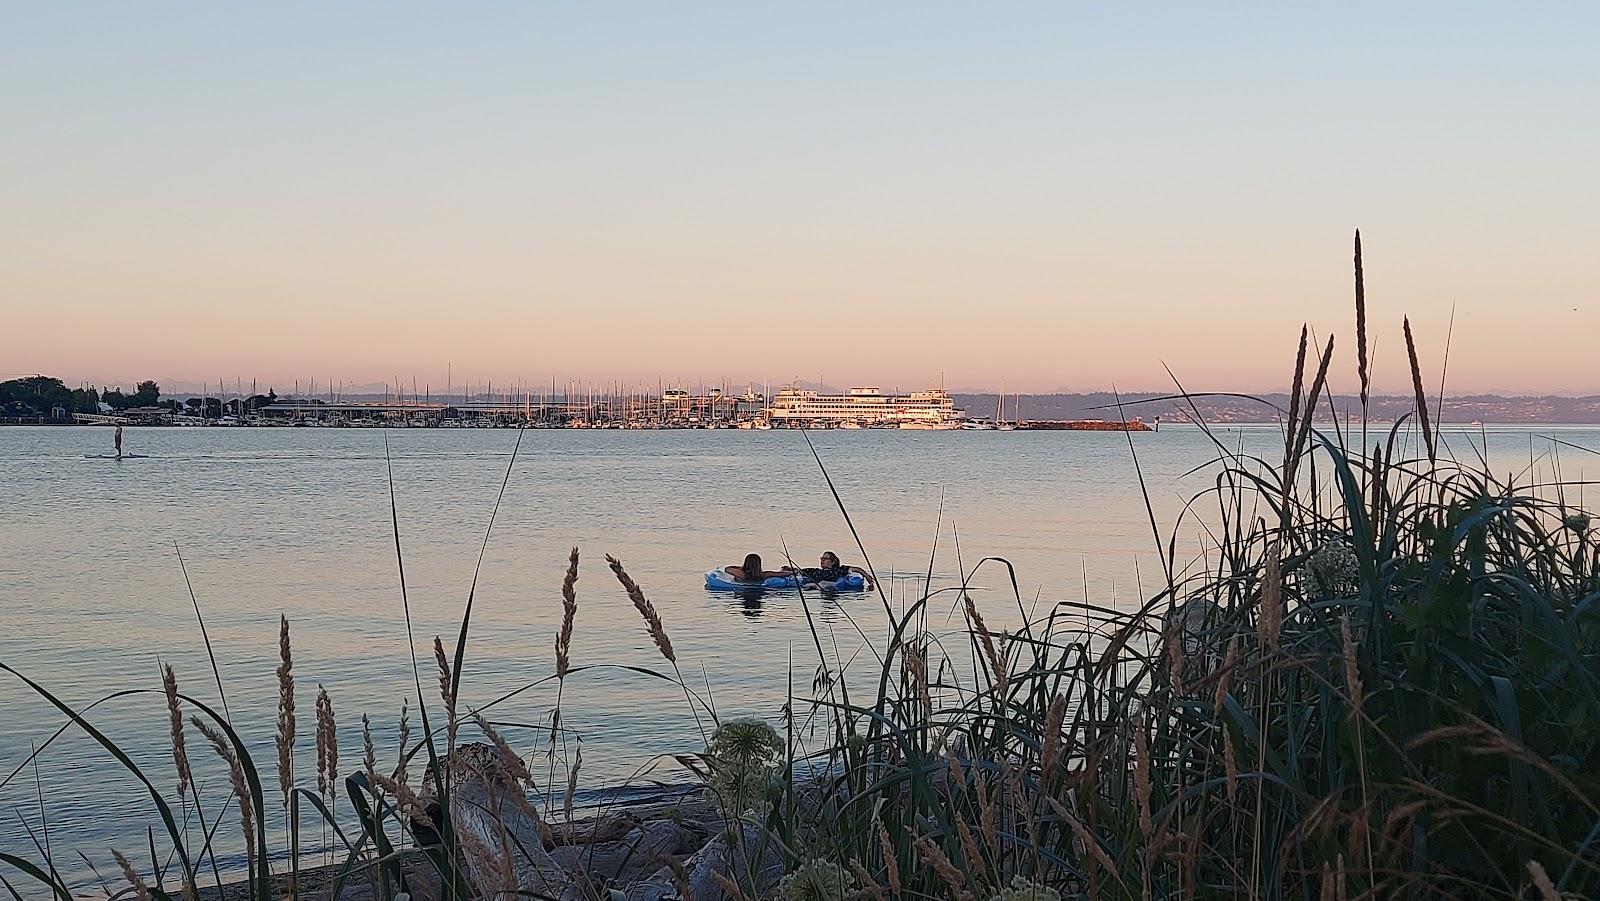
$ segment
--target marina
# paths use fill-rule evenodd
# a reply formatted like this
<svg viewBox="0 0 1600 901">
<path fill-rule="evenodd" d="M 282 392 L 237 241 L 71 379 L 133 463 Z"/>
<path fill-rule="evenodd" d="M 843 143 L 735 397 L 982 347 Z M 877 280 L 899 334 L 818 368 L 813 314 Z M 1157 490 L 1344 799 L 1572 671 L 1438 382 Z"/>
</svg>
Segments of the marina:
<svg viewBox="0 0 1600 901">
<path fill-rule="evenodd" d="M 923 431 L 982 430 L 1153 431 L 1143 420 L 1027 420 L 1003 417 L 1003 395 L 992 419 L 970 417 L 943 387 L 903 393 L 858 386 L 843 394 L 827 394 L 791 385 L 770 396 L 752 389 L 736 394 L 716 387 L 697 394 L 675 387 L 652 394 L 618 391 L 533 395 L 519 390 L 503 395 L 465 395 L 458 399 L 396 393 L 379 399 L 260 394 L 227 398 L 197 397 L 117 410 L 104 407 L 95 413 L 53 410 L 51 416 L 8 417 L 3 424 L 205 427 L 462 428 L 539 428 L 649 430 L 670 429 L 893 429 Z"/>
</svg>

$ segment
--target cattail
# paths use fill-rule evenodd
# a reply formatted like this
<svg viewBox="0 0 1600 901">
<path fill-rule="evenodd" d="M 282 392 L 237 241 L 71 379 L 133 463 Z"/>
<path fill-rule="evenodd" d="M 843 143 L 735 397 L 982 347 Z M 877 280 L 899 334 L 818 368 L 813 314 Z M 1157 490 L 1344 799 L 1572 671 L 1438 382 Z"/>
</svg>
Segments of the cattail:
<svg viewBox="0 0 1600 901">
<path fill-rule="evenodd" d="M 1354 249 L 1355 301 L 1356 325 L 1358 348 L 1358 372 L 1360 383 L 1360 398 L 1364 414 L 1368 406 L 1370 383 L 1370 376 L 1366 327 L 1366 305 L 1360 230 L 1355 231 Z"/>
<path fill-rule="evenodd" d="M 1347 690 L 1350 700 L 1352 718 L 1356 716 L 1363 703 L 1363 692 L 1356 655 L 1356 649 L 1347 617 L 1341 617 L 1340 624 L 1343 671 Z"/>
<path fill-rule="evenodd" d="M 563 678 L 570 670 L 570 649 L 575 615 L 577 607 L 575 589 L 579 571 L 579 548 L 573 547 L 569 559 L 569 565 L 562 585 L 563 615 L 561 627 L 555 642 L 556 674 L 558 678 Z"/>
<path fill-rule="evenodd" d="M 963 592 L 963 600 L 967 616 L 980 641 L 992 678 L 1002 695 L 1006 692 L 1008 677 L 1008 669 L 1003 664 L 994 644 L 992 637 L 983 620 L 970 593 Z"/>
<path fill-rule="evenodd" d="M 362 719 L 363 747 L 363 764 L 369 786 L 375 785 L 376 765 L 376 753 L 368 716 L 363 712 Z"/>
<path fill-rule="evenodd" d="M 901 886 L 897 854 L 886 828 L 881 819 L 876 822 L 878 837 L 884 859 L 887 879 L 891 893 L 898 897 L 901 893 Z"/>
<path fill-rule="evenodd" d="M 379 773 L 376 777 L 377 785 L 393 797 L 397 806 L 415 822 L 431 827 L 433 823 L 423 802 L 407 784 Z"/>
<path fill-rule="evenodd" d="M 660 617 L 652 603 L 647 599 L 642 590 L 625 571 L 620 560 L 607 554 L 607 562 L 635 606 L 646 621 L 650 635 L 663 657 L 671 663 L 676 664 L 675 654 L 670 640 L 665 630 Z"/>
<path fill-rule="evenodd" d="M 1531 859 L 1526 862 L 1526 867 L 1540 896 L 1541 901 L 1560 901 L 1561 897 L 1545 869 L 1539 861 Z"/>
<path fill-rule="evenodd" d="M 324 687 L 319 684 L 316 705 L 317 722 L 316 727 L 318 779 L 319 794 L 324 794 L 331 798 L 335 796 L 337 791 L 338 756 L 335 718 L 331 700 Z"/>
<path fill-rule="evenodd" d="M 184 730 L 175 674 L 172 665 L 166 664 L 163 670 L 163 687 L 169 715 L 169 728 L 172 751 L 177 777 L 177 793 L 180 798 L 184 797 L 189 787 L 191 776 L 186 750 Z"/>
<path fill-rule="evenodd" d="M 1431 429 L 1424 388 L 1411 327 L 1407 316 L 1403 321 L 1403 325 L 1420 424 L 1430 461 L 1436 458 L 1434 437 Z"/>
<path fill-rule="evenodd" d="M 1052 699 L 1047 711 L 1041 748 L 1041 785 L 1046 785 L 1060 757 L 1062 741 L 1062 729 L 1066 705 L 1066 697 L 1057 693 Z"/>
<path fill-rule="evenodd" d="M 1320 894 L 1320 901 L 1335 901 L 1334 889 L 1335 890 L 1333 873 L 1331 865 L 1325 861 L 1322 868 Z"/>
<path fill-rule="evenodd" d="M 152 895 L 150 889 L 125 856 L 119 851 L 113 850 L 112 854 L 121 871 L 124 878 L 134 890 L 138 901 L 152 901 Z"/>
<path fill-rule="evenodd" d="M 279 650 L 280 663 L 276 671 L 279 685 L 279 701 L 276 742 L 278 761 L 279 783 L 285 807 L 287 807 L 293 785 L 292 756 L 296 732 L 294 686 L 288 622 L 286 616 L 280 616 Z"/>
<path fill-rule="evenodd" d="M 848 863 L 849 868 L 854 874 L 863 887 L 859 890 L 871 896 L 877 901 L 886 901 L 886 894 L 883 886 L 875 880 L 858 858 L 851 858 Z M 733 897 L 742 897 L 742 893 Z"/>
<path fill-rule="evenodd" d="M 229 768 L 230 786 L 235 797 L 240 816 L 241 826 L 250 867 L 254 868 L 256 847 L 255 838 L 255 813 L 250 792 L 242 765 L 232 746 L 222 734 L 196 715 L 190 721 L 210 743 Z"/>
<path fill-rule="evenodd" d="M 1238 771 L 1236 754 L 1231 737 L 1231 732 L 1225 728 L 1223 732 L 1224 746 L 1225 782 L 1226 791 L 1230 804 L 1236 804 L 1238 787 Z"/>
<path fill-rule="evenodd" d="M 924 863 L 937 874 L 944 883 L 952 898 L 963 901 L 972 897 L 964 888 L 964 880 L 955 866 L 939 847 L 925 837 L 918 836 L 913 843 Z M 957 823 L 962 822 L 958 816 Z"/>
<path fill-rule="evenodd" d="M 440 638 L 436 636 L 434 640 L 434 652 L 438 669 L 441 698 L 445 708 L 447 723 L 447 757 L 453 755 L 458 727 L 456 699 L 452 684 L 450 664 Z"/>
<path fill-rule="evenodd" d="M 1151 809 L 1152 782 L 1151 777 L 1151 757 L 1147 732 L 1151 725 L 1148 715 L 1143 715 L 1134 725 L 1135 758 L 1133 771 L 1138 821 L 1141 830 L 1147 840 L 1153 835 L 1153 827 Z"/>
<path fill-rule="evenodd" d="M 1281 564 L 1278 547 L 1274 544 L 1268 548 L 1265 569 L 1265 578 L 1257 623 L 1259 639 L 1264 647 L 1273 650 L 1277 650 L 1283 615 L 1283 608 L 1281 574 Z"/>
<path fill-rule="evenodd" d="M 1342 853 L 1337 856 L 1335 874 L 1335 887 L 1336 897 L 1342 901 L 1346 896 L 1346 880 L 1345 857 Z"/>
</svg>

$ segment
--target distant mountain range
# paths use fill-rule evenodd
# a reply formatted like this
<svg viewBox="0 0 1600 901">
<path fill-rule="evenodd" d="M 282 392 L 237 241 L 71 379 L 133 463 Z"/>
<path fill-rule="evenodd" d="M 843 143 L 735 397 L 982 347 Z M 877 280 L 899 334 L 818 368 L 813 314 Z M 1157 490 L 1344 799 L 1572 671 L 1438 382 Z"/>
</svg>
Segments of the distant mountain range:
<svg viewBox="0 0 1600 901">
<path fill-rule="evenodd" d="M 1117 397 L 1108 392 L 1006 396 L 1005 419 L 1019 418 L 1033 420 L 1103 419 L 1140 418 L 1148 422 L 1159 416 L 1164 422 L 1193 420 L 1195 409 L 1208 422 L 1231 423 L 1272 422 L 1290 403 L 1286 393 L 1260 395 L 1258 401 L 1236 396 L 1200 395 L 1188 400 L 1157 399 L 1168 396 L 1146 392 L 1121 394 L 1122 414 L 1117 411 Z M 1470 396 L 1445 396 L 1442 413 L 1433 407 L 1437 398 L 1429 398 L 1430 414 L 1438 421 L 1458 424 L 1479 421 L 1486 423 L 1600 424 L 1600 397 L 1474 395 Z M 1416 402 L 1412 396 L 1386 395 L 1369 398 L 1370 419 L 1389 422 L 1413 411 Z M 974 418 L 993 417 L 996 405 L 996 394 L 955 394 L 955 400 Z M 1342 415 L 1359 420 L 1362 408 L 1358 397 L 1335 395 L 1332 402 Z M 1331 418 L 1325 397 L 1316 412 L 1319 420 Z"/>
</svg>

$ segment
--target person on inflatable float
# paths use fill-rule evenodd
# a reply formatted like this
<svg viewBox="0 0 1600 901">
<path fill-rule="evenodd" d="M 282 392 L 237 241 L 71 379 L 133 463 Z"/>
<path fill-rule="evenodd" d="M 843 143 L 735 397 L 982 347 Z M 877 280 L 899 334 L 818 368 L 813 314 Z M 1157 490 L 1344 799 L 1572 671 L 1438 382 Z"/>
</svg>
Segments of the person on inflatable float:
<svg viewBox="0 0 1600 901">
<path fill-rule="evenodd" d="M 872 576 L 865 570 L 859 567 L 841 565 L 839 558 L 834 552 L 828 551 L 821 554 L 819 567 L 799 569 L 798 573 L 805 578 L 817 583 L 838 581 L 851 573 L 859 574 L 864 581 L 865 590 L 873 590 L 875 586 Z M 782 574 L 791 574 L 797 571 L 785 565 Z"/>
<path fill-rule="evenodd" d="M 739 582 L 758 585 L 768 578 L 776 578 L 790 575 L 789 570 L 775 572 L 764 570 L 762 560 L 759 554 L 752 553 L 747 555 L 742 566 L 731 565 L 724 567 L 725 571 Z"/>
</svg>

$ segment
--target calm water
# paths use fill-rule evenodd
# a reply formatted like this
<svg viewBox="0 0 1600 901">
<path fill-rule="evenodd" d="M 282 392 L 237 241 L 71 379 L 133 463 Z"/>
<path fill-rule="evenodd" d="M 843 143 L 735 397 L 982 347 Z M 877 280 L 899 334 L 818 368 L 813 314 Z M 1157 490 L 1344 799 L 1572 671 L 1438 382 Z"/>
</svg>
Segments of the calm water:
<svg viewBox="0 0 1600 901">
<path fill-rule="evenodd" d="M 125 460 L 104 459 L 112 440 L 108 430 L 3 428 L 0 435 L 0 658 L 80 708 L 119 688 L 159 688 L 158 662 L 174 663 L 184 690 L 212 702 L 217 695 L 178 560 L 181 551 L 213 642 L 232 714 L 262 762 L 272 759 L 277 616 L 287 613 L 293 629 L 304 773 L 315 772 L 309 733 L 316 685 L 327 686 L 339 715 L 344 769 L 360 764 L 359 715 L 370 714 L 383 756 L 392 755 L 399 706 L 414 694 L 393 542 L 382 430 L 128 429 Z M 574 544 L 584 552 L 573 663 L 662 666 L 635 612 L 603 563 L 604 553 L 620 556 L 662 612 L 687 678 L 709 686 L 721 712 L 777 716 L 791 676 L 804 693 L 818 663 L 797 597 L 773 593 L 756 605 L 703 590 L 702 572 L 756 550 L 774 567 L 788 550 L 804 566 L 826 548 L 859 565 L 861 557 L 800 434 L 792 432 L 642 432 L 532 431 L 525 433 L 481 568 L 462 699 L 475 706 L 550 675 L 565 558 Z M 1131 605 L 1160 569 L 1126 436 L 1111 433 L 833 431 L 812 436 L 894 601 L 918 595 L 932 552 L 936 583 L 957 578 L 958 561 L 1002 554 L 1016 564 L 1025 601 L 1091 597 Z M 486 524 L 519 435 L 511 430 L 402 430 L 387 432 L 417 647 L 428 686 L 434 634 L 453 640 Z M 37 830 L 46 818 L 56 853 L 77 847 L 102 864 L 112 845 L 134 850 L 155 818 L 148 800 L 105 753 L 73 731 L 49 749 L 38 768 L 46 812 L 41 816 L 31 767 L 0 788 L 0 848 L 38 858 L 21 820 Z M 662 754 L 698 750 L 699 738 L 680 691 L 662 682 L 614 669 L 594 669 L 568 679 L 563 718 L 584 746 L 585 785 L 628 781 Z M 1196 468 L 1215 455 L 1198 430 L 1171 427 L 1133 440 L 1164 533 L 1184 500 L 1210 483 Z M 133 751 L 165 792 L 173 789 L 159 693 L 108 702 L 90 712 L 92 722 Z M 0 780 L 63 720 L 13 677 L 0 677 Z M 1600 449 L 1600 428 L 1492 429 L 1488 441 L 1497 471 L 1551 463 L 1549 436 Z M 859 628 L 874 634 L 883 615 L 876 599 L 857 596 L 821 606 L 822 641 L 843 661 L 863 652 Z M 493 709 L 497 721 L 547 724 L 555 692 L 542 684 Z M 1016 620 L 1016 605 L 997 573 L 978 580 L 992 625 Z M 1272 426 L 1224 430 L 1226 440 L 1267 453 L 1282 441 Z M 190 747 L 210 797 L 221 798 L 225 783 L 191 732 Z M 1597 469 L 1593 456 L 1561 449 L 1566 477 Z M 543 738 L 512 728 L 515 743 L 531 751 Z M 649 777 L 678 782 L 684 774 L 663 763 Z M 1465 456 L 1467 436 L 1451 439 Z"/>
</svg>

